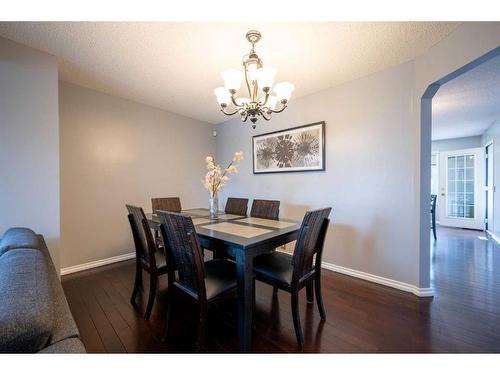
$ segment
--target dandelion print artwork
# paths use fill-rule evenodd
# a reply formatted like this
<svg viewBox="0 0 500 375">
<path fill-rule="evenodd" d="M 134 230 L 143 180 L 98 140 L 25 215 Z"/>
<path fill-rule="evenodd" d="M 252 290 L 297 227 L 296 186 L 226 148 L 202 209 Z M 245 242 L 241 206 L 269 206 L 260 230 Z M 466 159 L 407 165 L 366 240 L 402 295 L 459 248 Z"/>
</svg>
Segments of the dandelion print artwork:
<svg viewBox="0 0 500 375">
<path fill-rule="evenodd" d="M 325 170 L 325 163 L 324 159 L 325 155 L 324 140 L 325 122 L 319 122 L 313 124 L 271 133 L 255 136 L 253 138 L 253 145 L 254 173 L 289 172 Z"/>
</svg>

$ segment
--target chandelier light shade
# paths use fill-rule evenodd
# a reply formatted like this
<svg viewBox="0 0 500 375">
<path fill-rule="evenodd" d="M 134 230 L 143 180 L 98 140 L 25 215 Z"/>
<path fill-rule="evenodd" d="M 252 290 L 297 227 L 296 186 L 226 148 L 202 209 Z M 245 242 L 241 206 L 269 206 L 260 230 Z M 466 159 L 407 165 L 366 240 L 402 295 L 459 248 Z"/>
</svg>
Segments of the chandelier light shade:
<svg viewBox="0 0 500 375">
<path fill-rule="evenodd" d="M 243 81 L 243 74 L 240 70 L 234 69 L 230 69 L 223 72 L 222 76 L 224 81 L 225 88 L 230 92 L 234 90 L 235 92 L 239 90 L 241 86 L 241 82 Z"/>
<path fill-rule="evenodd" d="M 250 52 L 243 57 L 243 71 L 236 69 L 229 69 L 223 72 L 222 76 L 224 83 L 224 87 L 218 87 L 213 91 L 216 96 L 222 112 L 227 115 L 231 116 L 237 113 L 241 116 L 243 122 L 246 122 L 249 117 L 254 129 L 259 116 L 268 121 L 273 113 L 280 113 L 285 109 L 294 89 L 293 83 L 285 82 L 274 84 L 275 77 L 277 73 L 276 69 L 269 67 L 264 67 L 262 61 L 256 53 L 254 48 L 256 43 L 261 39 L 261 33 L 255 30 L 251 30 L 246 34 L 246 38 L 252 45 Z M 243 81 L 245 84 L 243 90 L 247 90 L 243 97 L 238 97 Z M 277 108 L 279 102 L 279 108 Z"/>
<path fill-rule="evenodd" d="M 231 96 L 228 90 L 224 87 L 219 87 L 214 90 L 214 94 L 216 95 L 219 105 L 223 106 L 227 106 L 231 101 Z"/>
<path fill-rule="evenodd" d="M 278 99 L 281 101 L 287 101 L 289 100 L 294 89 L 294 88 L 293 84 L 287 82 L 283 82 L 275 85 L 274 90 Z"/>
</svg>

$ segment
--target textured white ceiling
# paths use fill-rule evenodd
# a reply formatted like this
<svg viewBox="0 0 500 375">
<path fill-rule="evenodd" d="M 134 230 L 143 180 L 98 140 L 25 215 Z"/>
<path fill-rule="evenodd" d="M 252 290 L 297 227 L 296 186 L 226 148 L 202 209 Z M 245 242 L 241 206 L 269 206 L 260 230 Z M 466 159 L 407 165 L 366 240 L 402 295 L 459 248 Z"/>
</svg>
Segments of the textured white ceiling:
<svg viewBox="0 0 500 375">
<path fill-rule="evenodd" d="M 289 81 L 295 84 L 295 98 L 316 92 L 340 83 L 355 79 L 414 58 L 455 30 L 459 24 L 434 22 L 330 23 L 128 23 L 70 22 L 4 23 L 0 24 L 0 35 L 57 56 L 60 60 L 60 79 L 212 123 L 228 120 L 219 110 L 213 92 L 214 88 L 222 84 L 221 72 L 227 68 L 240 67 L 242 56 L 250 50 L 244 34 L 251 29 L 259 29 L 264 37 L 255 47 L 265 65 L 278 68 L 277 81 Z"/>
<path fill-rule="evenodd" d="M 500 56 L 488 61 L 467 72 L 444 85 L 439 89 L 433 100 L 432 140 L 436 140 L 480 135 L 496 120 L 500 118 Z"/>
</svg>

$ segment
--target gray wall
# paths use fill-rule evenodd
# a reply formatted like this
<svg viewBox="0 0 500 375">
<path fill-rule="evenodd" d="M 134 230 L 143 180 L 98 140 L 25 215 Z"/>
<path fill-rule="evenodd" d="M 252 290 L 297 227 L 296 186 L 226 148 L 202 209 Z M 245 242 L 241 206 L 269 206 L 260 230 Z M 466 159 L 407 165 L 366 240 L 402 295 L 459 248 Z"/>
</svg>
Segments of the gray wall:
<svg viewBox="0 0 500 375">
<path fill-rule="evenodd" d="M 432 141 L 432 145 L 431 148 L 433 152 L 441 152 L 459 150 L 464 149 L 482 147 L 482 136 L 472 136 L 470 137 L 466 137 L 440 140 Z"/>
<path fill-rule="evenodd" d="M 185 207 L 207 206 L 208 196 L 200 182 L 206 172 L 205 161 L 206 155 L 215 153 L 215 140 L 212 135 L 213 126 L 181 116 L 70 84 L 61 82 L 60 87 L 61 178 L 61 219 L 62 241 L 61 266 L 67 267 L 129 253 L 134 249 L 126 212 L 125 203 L 143 206 L 146 212 L 151 211 L 151 197 L 180 196 L 182 203 Z"/>
<path fill-rule="evenodd" d="M 53 57 L 7 40 L 0 37 L 0 237 L 8 227 L 17 226 L 29 227 L 45 236 L 55 265 L 59 269 L 60 212 L 59 197 L 59 149 L 57 63 Z"/>
<path fill-rule="evenodd" d="M 494 204 L 493 211 L 493 220 L 494 228 L 488 230 L 492 230 L 494 234 L 500 237 L 500 119 L 497 119 L 485 132 L 482 136 L 482 145 L 484 146 L 493 140 L 493 169 L 494 167 L 493 176 L 493 181 L 495 188 L 493 195 L 493 200 Z"/>
<path fill-rule="evenodd" d="M 406 63 L 358 80 L 292 101 L 289 108 L 269 122 L 259 120 L 256 131 L 237 118 L 217 126 L 217 155 L 219 162 L 224 163 L 230 159 L 235 151 L 242 149 L 246 158 L 241 165 L 240 172 L 234 177 L 222 194 L 222 202 L 228 196 L 275 199 L 281 200 L 281 216 L 299 219 L 307 209 L 332 206 L 332 225 L 329 231 L 323 261 L 414 285 L 418 285 L 418 254 L 416 250 L 415 212 L 412 199 L 399 199 L 413 195 L 413 172 L 409 163 L 413 139 L 411 126 L 412 94 L 414 72 L 412 63 Z M 252 135 L 306 124 L 326 120 L 326 172 L 290 173 L 258 175 L 252 175 Z"/>
<path fill-rule="evenodd" d="M 306 208 L 333 205 L 333 224 L 327 240 L 325 261 L 413 285 L 428 296 L 430 284 L 430 224 L 428 215 L 430 190 L 431 124 L 431 101 L 427 100 L 422 107 L 422 98 L 430 85 L 500 45 L 500 23 L 485 23 L 464 23 L 452 34 L 413 61 L 328 90 L 292 101 L 289 108 L 268 124 L 261 122 L 255 132 L 237 119 L 218 126 L 219 134 L 217 143 L 219 160 L 227 159 L 236 149 L 241 148 L 250 156 L 251 135 L 321 120 L 327 120 L 327 172 L 321 173 L 251 176 L 251 160 L 243 165 L 241 175 L 234 179 L 224 194 L 231 195 L 272 197 L 282 200 L 284 207 L 283 214 L 299 218 Z"/>
<path fill-rule="evenodd" d="M 419 287 L 424 288 L 430 287 L 430 222 L 428 217 L 430 189 L 430 174 L 432 111 L 432 96 L 435 91 L 431 88 L 438 88 L 443 78 L 452 78 L 450 74 L 460 69 L 471 62 L 496 48 L 500 45 L 500 22 L 468 22 L 463 24 L 454 32 L 420 56 L 415 61 L 415 82 L 413 108 L 413 117 L 410 125 L 414 130 L 413 163 L 412 167 L 415 188 L 413 197 L 406 197 L 415 201 L 415 211 L 419 220 L 417 226 L 419 235 L 417 245 L 419 256 Z"/>
</svg>

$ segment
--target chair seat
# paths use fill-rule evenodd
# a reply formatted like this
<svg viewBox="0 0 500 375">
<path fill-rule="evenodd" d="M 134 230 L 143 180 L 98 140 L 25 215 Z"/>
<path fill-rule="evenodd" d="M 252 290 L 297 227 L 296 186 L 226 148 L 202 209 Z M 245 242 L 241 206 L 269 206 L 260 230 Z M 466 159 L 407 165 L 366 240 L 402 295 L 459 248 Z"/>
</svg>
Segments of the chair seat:
<svg viewBox="0 0 500 375">
<path fill-rule="evenodd" d="M 258 279 L 260 275 L 268 279 L 273 279 L 279 282 L 287 285 L 291 285 L 293 272 L 292 259 L 292 255 L 277 251 L 272 253 L 259 256 L 254 259 L 254 271 Z"/>
<path fill-rule="evenodd" d="M 215 259 L 216 260 L 211 260 L 204 263 L 206 279 L 205 277 L 206 296 L 207 300 L 212 299 L 237 287 L 236 276 L 236 268 L 234 263 L 225 260 Z"/>
</svg>

